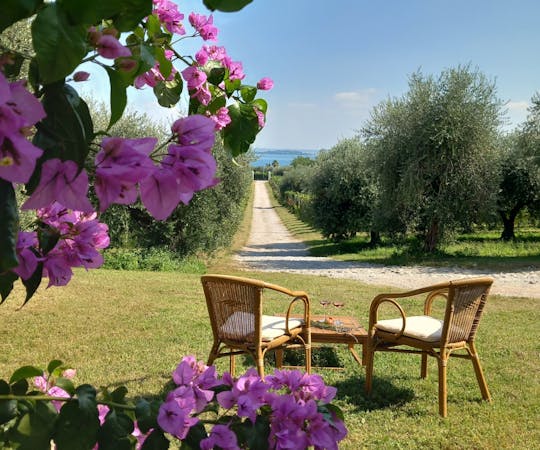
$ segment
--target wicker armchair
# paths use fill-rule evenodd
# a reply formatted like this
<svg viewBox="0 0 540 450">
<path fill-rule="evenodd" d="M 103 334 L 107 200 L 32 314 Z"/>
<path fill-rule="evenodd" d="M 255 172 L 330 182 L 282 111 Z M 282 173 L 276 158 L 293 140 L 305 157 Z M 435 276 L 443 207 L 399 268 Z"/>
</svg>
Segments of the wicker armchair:
<svg viewBox="0 0 540 450">
<path fill-rule="evenodd" d="M 427 378 L 427 355 L 435 357 L 438 362 L 439 390 L 439 412 L 442 417 L 447 417 L 447 363 L 450 356 L 471 359 L 483 399 L 491 401 L 490 394 L 483 373 L 474 341 L 480 319 L 493 279 L 488 277 L 446 282 L 402 293 L 388 294 L 381 294 L 375 297 L 370 306 L 366 360 L 366 375 L 365 390 L 369 394 L 372 388 L 374 357 L 375 351 L 391 351 L 421 354 L 421 378 Z M 412 298 L 426 293 L 424 304 L 424 315 L 407 317 L 402 307 L 395 299 Z M 390 303 L 396 307 L 401 317 L 396 319 L 378 320 L 379 307 L 385 303 Z M 444 319 L 440 320 L 431 316 L 433 300 L 441 297 L 446 303 Z M 457 350 L 465 350 L 466 354 L 461 353 L 453 354 Z M 405 346 L 410 348 L 395 348 L 398 346 Z"/>
<path fill-rule="evenodd" d="M 208 360 L 209 366 L 218 357 L 230 356 L 230 371 L 234 375 L 235 365 L 234 356 L 238 354 L 249 354 L 253 357 L 259 376 L 264 377 L 264 356 L 268 351 L 293 347 L 304 348 L 307 373 L 311 370 L 310 310 L 309 297 L 304 291 L 292 291 L 280 286 L 253 279 L 220 275 L 206 275 L 201 277 L 212 328 L 214 340 Z M 263 290 L 269 290 L 280 293 L 289 300 L 286 317 L 280 317 L 263 315 Z M 297 305 L 302 307 L 303 319 L 290 318 L 291 312 Z M 279 368 L 282 362 L 280 358 L 275 358 Z"/>
</svg>

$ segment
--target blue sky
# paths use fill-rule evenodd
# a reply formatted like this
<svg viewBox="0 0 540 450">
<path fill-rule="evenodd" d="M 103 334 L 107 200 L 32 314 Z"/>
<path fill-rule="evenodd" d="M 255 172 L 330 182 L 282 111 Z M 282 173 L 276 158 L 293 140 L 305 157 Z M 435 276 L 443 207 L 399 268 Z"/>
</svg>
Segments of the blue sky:
<svg viewBox="0 0 540 450">
<path fill-rule="evenodd" d="M 230 14 L 218 12 L 214 14 L 214 22 L 219 29 L 218 45 L 224 45 L 234 60 L 242 60 L 247 77 L 244 82 L 253 84 L 266 75 L 275 81 L 274 90 L 263 93 L 269 104 L 267 124 L 254 145 L 258 148 L 310 149 L 331 148 L 341 139 L 353 136 L 368 118 L 373 106 L 388 97 L 399 97 L 407 91 L 409 74 L 418 71 L 436 76 L 446 68 L 470 64 L 496 83 L 498 96 L 507 103 L 508 130 L 523 121 L 530 98 L 540 87 L 540 0 L 255 0 L 240 12 Z M 158 117 L 170 116 L 170 111 L 158 111 L 149 96 L 138 99 L 135 105 Z M 205 14 L 201 0 L 177 1 L 181 11 L 187 15 L 192 9 Z"/>
</svg>

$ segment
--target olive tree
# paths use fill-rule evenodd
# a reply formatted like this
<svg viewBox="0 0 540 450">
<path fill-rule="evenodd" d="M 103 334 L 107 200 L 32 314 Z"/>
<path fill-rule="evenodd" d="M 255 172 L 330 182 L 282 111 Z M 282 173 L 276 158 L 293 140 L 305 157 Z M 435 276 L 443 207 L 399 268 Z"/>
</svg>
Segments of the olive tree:
<svg viewBox="0 0 540 450">
<path fill-rule="evenodd" d="M 352 237 L 359 231 L 372 231 L 372 207 L 376 198 L 376 190 L 368 166 L 367 168 L 364 147 L 358 138 L 344 139 L 329 151 L 324 151 L 319 154 L 310 186 L 310 191 L 314 225 L 321 230 L 324 236 L 336 240 L 340 240 Z M 378 243 L 378 234 L 372 233 L 372 243 Z"/>
<path fill-rule="evenodd" d="M 410 78 L 408 92 L 399 98 L 388 99 L 377 106 L 361 133 L 370 150 L 372 166 L 377 175 L 380 192 L 380 201 L 376 216 L 381 229 L 415 232 L 423 239 L 425 251 L 433 252 L 444 235 L 461 227 L 469 227 L 494 205 L 496 190 L 495 146 L 502 113 L 502 105 L 496 94 L 496 86 L 477 70 L 462 66 L 445 70 L 436 78 L 416 72 Z"/>
<path fill-rule="evenodd" d="M 540 214 L 540 94 L 535 94 L 532 99 L 532 103 L 529 109 L 529 114 L 526 121 L 518 131 L 506 138 L 506 144 L 503 148 L 503 154 L 501 160 L 501 178 L 497 200 L 497 211 L 503 223 L 503 230 L 500 239 L 507 240 L 515 239 L 514 227 L 516 217 L 522 210 L 527 209 L 533 214 Z"/>
</svg>

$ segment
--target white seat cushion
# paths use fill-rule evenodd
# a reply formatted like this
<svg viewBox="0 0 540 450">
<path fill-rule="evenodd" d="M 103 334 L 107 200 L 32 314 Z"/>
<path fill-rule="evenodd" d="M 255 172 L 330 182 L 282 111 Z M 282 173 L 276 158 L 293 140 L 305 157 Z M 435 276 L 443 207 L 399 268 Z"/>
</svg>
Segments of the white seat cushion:
<svg viewBox="0 0 540 450">
<path fill-rule="evenodd" d="M 245 331 L 250 330 L 250 332 L 245 334 L 246 337 L 251 334 L 254 327 L 254 316 L 252 313 L 244 312 L 236 312 L 231 315 L 221 327 L 220 330 L 225 334 L 231 334 L 238 335 L 239 329 L 238 323 L 242 323 L 244 326 L 242 327 Z M 286 318 L 274 316 L 262 315 L 262 339 L 265 341 L 269 341 L 285 334 L 286 330 Z M 302 326 L 304 320 L 298 319 L 289 319 L 289 329 L 291 329 Z"/>
<path fill-rule="evenodd" d="M 406 326 L 403 335 L 409 337 L 429 342 L 438 342 L 441 338 L 443 325 L 443 321 L 429 316 L 412 316 L 406 318 Z M 396 318 L 398 319 L 381 320 L 376 323 L 376 328 L 386 332 L 399 333 L 403 326 L 403 318 Z"/>
</svg>

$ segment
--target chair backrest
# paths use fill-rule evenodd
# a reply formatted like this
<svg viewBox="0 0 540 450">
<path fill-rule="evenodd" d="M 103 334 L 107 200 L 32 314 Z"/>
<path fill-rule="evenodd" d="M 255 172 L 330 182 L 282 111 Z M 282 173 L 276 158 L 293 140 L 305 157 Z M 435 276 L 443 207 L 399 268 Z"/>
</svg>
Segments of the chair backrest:
<svg viewBox="0 0 540 450">
<path fill-rule="evenodd" d="M 265 282 L 238 277 L 215 275 L 206 275 L 201 277 L 204 292 L 213 332 L 216 338 L 228 341 L 235 341 L 241 343 L 260 341 L 262 306 L 262 294 Z"/>
<path fill-rule="evenodd" d="M 466 341 L 471 341 L 474 339 L 493 279 L 489 277 L 466 279 L 449 282 L 448 300 L 442 337 L 443 343 L 452 343 Z"/>
</svg>

